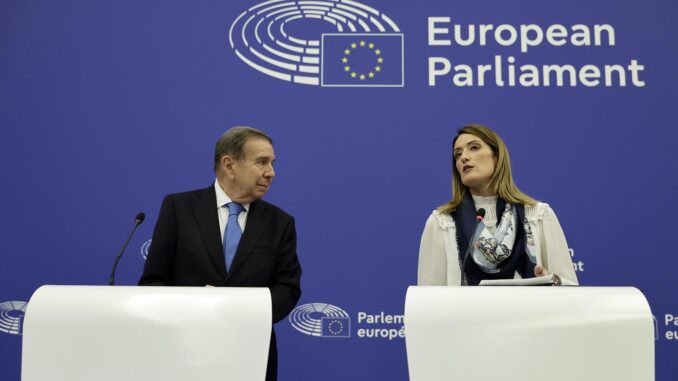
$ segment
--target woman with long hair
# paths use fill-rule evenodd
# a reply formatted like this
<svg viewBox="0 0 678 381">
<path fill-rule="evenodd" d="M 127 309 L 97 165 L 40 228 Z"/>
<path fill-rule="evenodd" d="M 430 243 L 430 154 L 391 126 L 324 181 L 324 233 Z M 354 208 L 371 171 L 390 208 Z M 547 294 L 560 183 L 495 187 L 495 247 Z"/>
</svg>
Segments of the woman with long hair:
<svg viewBox="0 0 678 381">
<path fill-rule="evenodd" d="M 502 139 L 488 127 L 474 124 L 460 128 L 453 142 L 453 198 L 433 212 L 428 219 L 421 239 L 418 272 L 418 285 L 478 285 L 482 280 L 524 278 L 553 274 L 558 283 L 569 285 L 578 284 L 564 234 L 555 214 L 548 204 L 539 202 L 520 191 L 514 183 L 508 151 Z M 484 209 L 486 214 L 476 229 L 477 215 L 479 209 Z M 464 262 L 464 256 L 468 250 L 468 258 Z"/>
</svg>

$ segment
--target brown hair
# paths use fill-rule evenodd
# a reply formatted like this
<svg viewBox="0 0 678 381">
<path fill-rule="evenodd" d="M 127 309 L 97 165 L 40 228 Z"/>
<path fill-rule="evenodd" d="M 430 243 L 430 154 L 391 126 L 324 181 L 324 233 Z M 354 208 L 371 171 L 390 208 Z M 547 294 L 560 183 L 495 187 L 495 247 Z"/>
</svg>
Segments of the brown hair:
<svg viewBox="0 0 678 381">
<path fill-rule="evenodd" d="M 509 154 L 505 144 L 501 138 L 495 132 L 489 128 L 478 124 L 471 124 L 459 129 L 456 136 L 453 141 L 453 147 L 457 140 L 461 134 L 470 134 L 479 138 L 491 148 L 496 159 L 496 166 L 493 174 L 490 180 L 489 188 L 494 191 L 497 195 L 508 203 L 528 205 L 534 205 L 538 202 L 518 189 L 513 180 Z M 461 202 L 466 194 L 469 190 L 461 181 L 460 175 L 456 167 L 456 160 L 453 159 L 453 183 L 452 188 L 453 198 L 448 202 L 437 209 L 441 213 L 452 213 Z"/>
</svg>

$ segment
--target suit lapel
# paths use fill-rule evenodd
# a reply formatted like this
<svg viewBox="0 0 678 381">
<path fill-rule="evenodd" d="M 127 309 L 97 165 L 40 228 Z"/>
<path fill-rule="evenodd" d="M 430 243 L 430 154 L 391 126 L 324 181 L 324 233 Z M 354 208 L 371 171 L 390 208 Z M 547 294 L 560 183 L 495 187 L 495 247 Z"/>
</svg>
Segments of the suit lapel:
<svg viewBox="0 0 678 381">
<path fill-rule="evenodd" d="M 213 185 L 200 193 L 193 201 L 193 205 L 197 226 L 206 245 L 209 253 L 212 259 L 224 278 L 227 274 L 219 224 L 218 214 L 216 204 L 216 194 Z"/>
<path fill-rule="evenodd" d="M 248 213 L 246 225 L 235 255 L 231 268 L 229 272 L 229 277 L 239 269 L 249 256 L 256 245 L 265 229 L 266 225 L 264 218 L 265 214 L 266 204 L 259 201 L 256 201 L 250 204 L 250 209 Z"/>
</svg>

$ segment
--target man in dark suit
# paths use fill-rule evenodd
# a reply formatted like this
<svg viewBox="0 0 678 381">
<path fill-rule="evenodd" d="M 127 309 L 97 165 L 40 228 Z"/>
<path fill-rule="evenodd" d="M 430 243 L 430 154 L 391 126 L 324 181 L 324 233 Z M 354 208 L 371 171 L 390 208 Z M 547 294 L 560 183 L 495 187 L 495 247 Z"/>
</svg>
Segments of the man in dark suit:
<svg viewBox="0 0 678 381">
<path fill-rule="evenodd" d="M 273 323 L 278 322 L 291 312 L 299 299 L 301 270 L 296 253 L 296 231 L 293 217 L 271 204 L 261 200 L 268 190 L 275 175 L 273 164 L 275 157 L 271 139 L 261 131 L 246 127 L 234 127 L 226 132 L 216 143 L 214 167 L 217 181 L 209 188 L 165 196 L 162 204 L 142 276 L 139 285 L 242 287 L 269 287 L 272 299 Z M 277 380 L 277 350 L 274 330 L 271 337 L 266 381 Z"/>
</svg>

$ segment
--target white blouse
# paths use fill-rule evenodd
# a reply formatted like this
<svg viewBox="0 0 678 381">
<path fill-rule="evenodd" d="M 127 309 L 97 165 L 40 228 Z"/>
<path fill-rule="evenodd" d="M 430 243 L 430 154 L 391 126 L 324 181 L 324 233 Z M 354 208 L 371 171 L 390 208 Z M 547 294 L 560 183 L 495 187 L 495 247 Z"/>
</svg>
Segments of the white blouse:
<svg viewBox="0 0 678 381">
<path fill-rule="evenodd" d="M 419 254 L 418 275 L 417 285 L 442 285 L 459 286 L 461 282 L 461 274 L 458 250 L 456 239 L 456 226 L 451 215 L 433 211 L 427 221 L 421 239 Z M 529 250 L 537 258 L 537 264 L 560 277 L 563 285 L 578 285 L 577 279 L 563 231 L 553 210 L 545 203 L 539 203 L 534 206 L 525 205 L 525 216 L 534 236 L 534 246 L 530 245 Z M 497 219 L 496 210 L 496 197 L 473 197 L 477 208 L 483 208 L 487 211 L 483 223 L 492 231 L 495 227 Z M 516 271 L 515 278 L 521 278 Z"/>
</svg>

